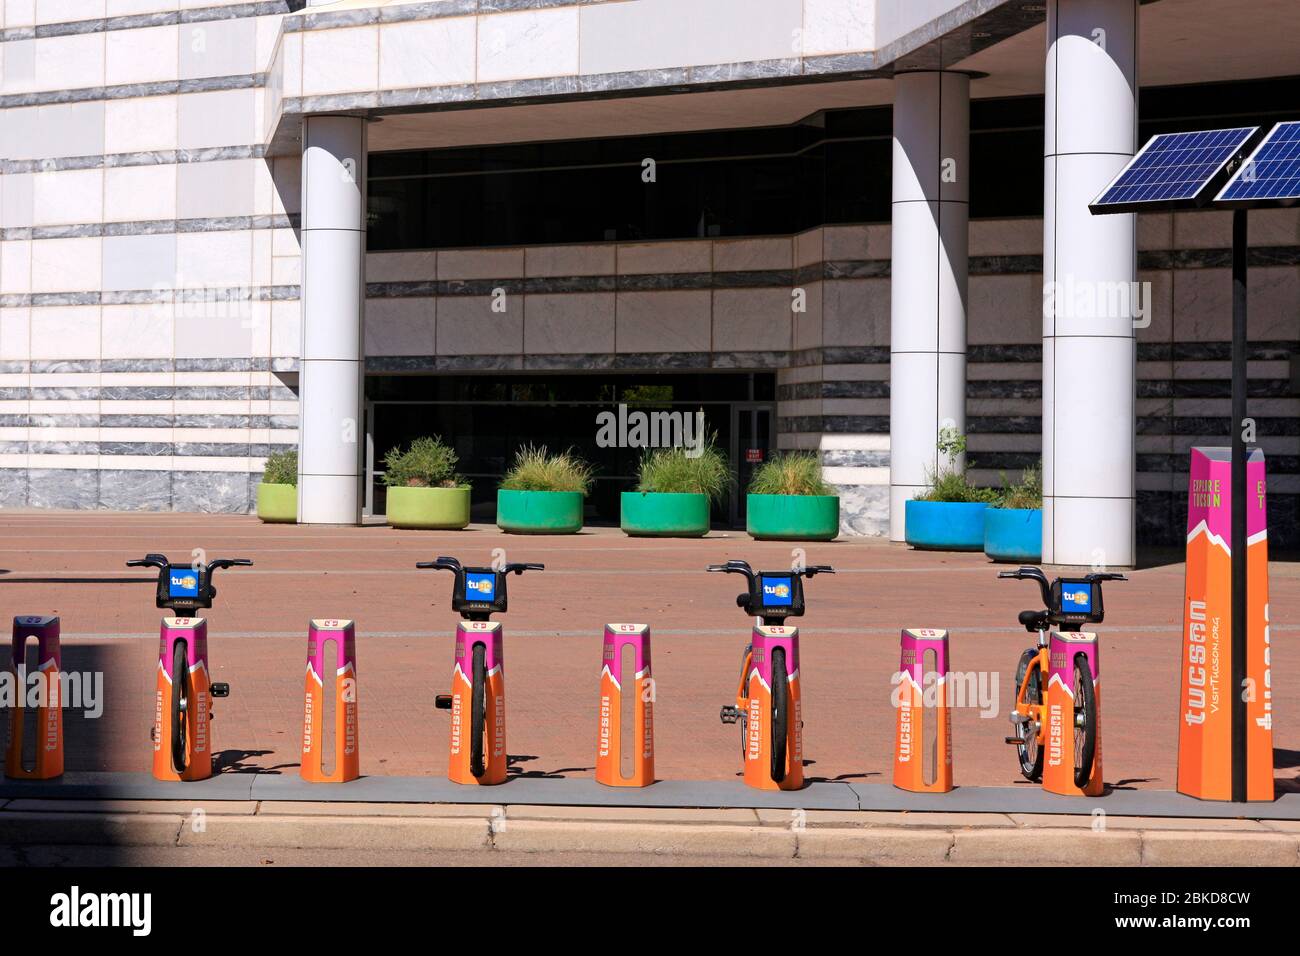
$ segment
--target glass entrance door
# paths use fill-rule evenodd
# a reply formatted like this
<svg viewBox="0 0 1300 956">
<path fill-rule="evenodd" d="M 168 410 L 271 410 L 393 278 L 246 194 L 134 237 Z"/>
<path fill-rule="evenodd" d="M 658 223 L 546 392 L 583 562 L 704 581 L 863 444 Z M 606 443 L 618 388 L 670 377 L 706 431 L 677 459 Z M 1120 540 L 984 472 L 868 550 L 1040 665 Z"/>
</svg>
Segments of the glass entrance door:
<svg viewBox="0 0 1300 956">
<path fill-rule="evenodd" d="M 774 406 L 770 403 L 735 403 L 732 408 L 730 459 L 734 466 L 737 482 L 735 492 L 731 497 L 730 522 L 734 527 L 744 527 L 746 516 L 746 491 L 755 469 L 770 457 L 775 447 L 775 421 Z"/>
</svg>

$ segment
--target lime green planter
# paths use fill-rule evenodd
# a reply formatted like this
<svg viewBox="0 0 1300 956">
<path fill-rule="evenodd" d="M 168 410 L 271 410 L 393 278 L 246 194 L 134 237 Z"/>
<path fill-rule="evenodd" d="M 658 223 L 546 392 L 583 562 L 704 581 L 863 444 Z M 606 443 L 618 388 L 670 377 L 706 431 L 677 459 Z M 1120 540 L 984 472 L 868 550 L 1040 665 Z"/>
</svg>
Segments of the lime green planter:
<svg viewBox="0 0 1300 956">
<path fill-rule="evenodd" d="M 638 492 L 621 493 L 621 529 L 630 536 L 700 537 L 708 534 L 710 523 L 710 508 L 708 496 L 703 494 Z"/>
<path fill-rule="evenodd" d="M 553 491 L 530 491 L 499 489 L 497 497 L 497 526 L 509 533 L 534 534 L 569 534 L 578 532 L 583 526 L 584 497 L 581 492 Z"/>
<path fill-rule="evenodd" d="M 468 487 L 452 488 L 406 487 L 396 486 L 387 488 L 387 520 L 391 527 L 411 529 L 433 529 L 452 530 L 465 528 L 470 522 L 470 491 Z"/>
<path fill-rule="evenodd" d="M 747 532 L 756 540 L 807 540 L 828 541 L 834 539 L 839 531 L 839 497 L 832 495 L 787 495 L 747 494 Z"/>
<path fill-rule="evenodd" d="M 297 489 L 295 485 L 262 482 L 257 485 L 256 508 L 257 516 L 265 523 L 297 523 Z"/>
</svg>

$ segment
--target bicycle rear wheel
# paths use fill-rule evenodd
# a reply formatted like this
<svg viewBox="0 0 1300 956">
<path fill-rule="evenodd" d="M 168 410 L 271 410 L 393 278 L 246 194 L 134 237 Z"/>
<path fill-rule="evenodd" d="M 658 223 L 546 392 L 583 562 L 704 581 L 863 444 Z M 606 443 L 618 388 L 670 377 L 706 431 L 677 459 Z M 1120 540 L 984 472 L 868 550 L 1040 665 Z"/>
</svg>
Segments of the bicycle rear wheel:
<svg viewBox="0 0 1300 956">
<path fill-rule="evenodd" d="M 1097 738 L 1097 713 L 1094 684 L 1087 658 L 1080 653 L 1074 660 L 1074 690 L 1075 712 L 1074 740 L 1075 760 L 1074 780 L 1075 786 L 1081 789 L 1087 785 L 1092 774 Z"/>
<path fill-rule="evenodd" d="M 187 655 L 187 643 L 181 639 L 174 643 L 172 670 L 171 750 L 173 763 L 177 773 L 184 773 L 187 768 L 187 716 L 191 695 L 191 686 Z"/>
<path fill-rule="evenodd" d="M 785 779 L 786 771 L 788 720 L 788 680 L 784 648 L 775 648 L 772 653 L 771 712 L 771 764 L 770 768 L 771 778 L 779 783 Z"/>
<path fill-rule="evenodd" d="M 1041 780 L 1043 765 L 1043 754 L 1038 742 L 1038 729 L 1030 722 L 1015 723 L 1015 732 L 1020 741 L 1016 746 L 1018 758 L 1022 775 L 1030 781 L 1037 782 Z M 1036 709 L 1042 702 L 1041 669 L 1035 667 L 1026 687 L 1026 702 Z M 1017 696 L 1026 674 L 1038 655 L 1037 648 L 1028 648 L 1021 654 L 1016 673 L 1015 692 Z"/>
<path fill-rule="evenodd" d="M 471 772 L 474 777 L 482 777 L 485 771 L 484 749 L 485 745 L 486 684 L 485 645 L 478 643 L 473 646 L 471 714 L 471 727 L 470 731 L 471 745 Z"/>
</svg>

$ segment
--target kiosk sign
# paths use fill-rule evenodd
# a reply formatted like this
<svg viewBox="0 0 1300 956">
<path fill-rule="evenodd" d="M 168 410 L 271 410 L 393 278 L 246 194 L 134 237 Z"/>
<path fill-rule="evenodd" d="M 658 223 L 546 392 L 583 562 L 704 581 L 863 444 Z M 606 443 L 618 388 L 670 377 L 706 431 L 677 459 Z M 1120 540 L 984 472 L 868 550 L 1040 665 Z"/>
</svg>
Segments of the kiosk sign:
<svg viewBox="0 0 1300 956">
<path fill-rule="evenodd" d="M 1232 695 L 1243 694 L 1246 702 L 1246 800 L 1274 800 L 1267 559 L 1266 484 L 1264 455 L 1256 449 L 1247 458 L 1247 653 L 1245 686 L 1232 686 L 1232 619 L 1231 530 L 1232 494 L 1230 448 L 1195 448 L 1191 452 L 1188 506 L 1186 585 L 1184 608 L 1177 791 L 1202 799 L 1232 800 Z"/>
</svg>

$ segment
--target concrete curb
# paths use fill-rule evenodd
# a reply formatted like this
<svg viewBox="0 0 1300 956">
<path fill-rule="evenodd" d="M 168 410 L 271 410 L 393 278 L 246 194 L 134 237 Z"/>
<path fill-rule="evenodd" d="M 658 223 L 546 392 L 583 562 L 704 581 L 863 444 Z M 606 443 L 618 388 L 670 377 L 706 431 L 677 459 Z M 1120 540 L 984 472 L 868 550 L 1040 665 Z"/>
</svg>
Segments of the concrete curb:
<svg viewBox="0 0 1300 956">
<path fill-rule="evenodd" d="M 582 807 L 514 808 L 486 805 L 462 806 L 367 805 L 306 807 L 262 806 L 256 812 L 195 814 L 154 801 L 105 803 L 103 812 L 93 812 L 93 802 L 79 800 L 73 809 L 0 810 L 0 845 L 182 846 L 455 851 L 519 854 L 638 854 L 679 857 L 706 864 L 710 859 L 754 859 L 915 866 L 945 865 L 1300 866 L 1300 831 L 1239 829 L 1214 820 L 1188 821 L 1178 830 L 1167 821 L 1124 820 L 1125 826 L 1096 831 L 1080 826 L 1024 826 L 997 814 L 836 813 L 781 826 L 785 813 L 752 815 L 705 810 L 597 812 Z"/>
</svg>

